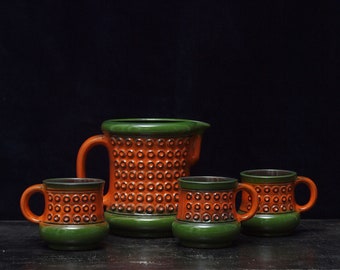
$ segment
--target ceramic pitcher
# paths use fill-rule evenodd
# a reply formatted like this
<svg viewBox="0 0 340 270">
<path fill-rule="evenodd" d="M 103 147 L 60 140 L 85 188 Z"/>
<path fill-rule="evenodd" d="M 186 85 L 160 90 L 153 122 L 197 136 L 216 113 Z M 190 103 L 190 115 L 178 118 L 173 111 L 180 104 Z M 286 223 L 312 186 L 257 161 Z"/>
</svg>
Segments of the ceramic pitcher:
<svg viewBox="0 0 340 270">
<path fill-rule="evenodd" d="M 141 237 L 164 237 L 172 234 L 171 224 L 175 219 L 178 206 L 178 185 L 177 178 L 190 175 L 190 167 L 198 161 L 200 153 L 202 134 L 209 124 L 203 122 L 183 119 L 169 119 L 139 118 L 135 119 L 117 119 L 107 120 L 102 123 L 102 130 L 103 134 L 90 137 L 80 147 L 77 158 L 77 177 L 86 177 L 86 155 L 95 145 L 104 145 L 108 150 L 110 162 L 110 178 L 108 190 L 104 198 L 104 205 L 106 206 L 105 217 L 108 222 L 113 233 L 126 236 Z"/>
</svg>

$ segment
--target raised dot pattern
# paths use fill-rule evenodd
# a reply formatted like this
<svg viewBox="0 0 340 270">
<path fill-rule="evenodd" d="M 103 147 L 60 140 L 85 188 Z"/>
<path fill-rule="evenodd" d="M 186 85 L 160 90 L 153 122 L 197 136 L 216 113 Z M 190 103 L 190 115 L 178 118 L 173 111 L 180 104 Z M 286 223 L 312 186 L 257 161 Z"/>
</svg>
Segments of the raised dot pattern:
<svg viewBox="0 0 340 270">
<path fill-rule="evenodd" d="M 102 196 L 97 192 L 67 193 L 61 192 L 55 191 L 57 192 L 48 192 L 47 197 L 47 208 L 45 212 L 45 218 L 46 222 L 54 223 L 67 224 L 83 224 L 96 223 L 104 221 L 103 211 Z"/>
<path fill-rule="evenodd" d="M 178 185 L 177 180 L 179 177 L 188 176 L 190 167 L 189 154 L 189 150 L 192 144 L 190 136 L 181 138 L 125 138 L 114 136 L 111 139 L 112 148 L 113 176 L 110 184 L 114 187 L 109 210 L 113 212 L 126 213 L 149 214 L 173 214 L 177 212 L 178 202 Z"/>
<path fill-rule="evenodd" d="M 181 190 L 180 195 L 181 207 L 179 207 L 177 215 L 178 220 L 193 222 L 219 222 L 234 221 L 233 209 L 234 201 L 233 192 L 196 192 Z"/>
<path fill-rule="evenodd" d="M 286 184 L 252 184 L 256 191 L 258 195 L 259 200 L 259 204 L 257 213 L 280 213 L 291 212 L 295 210 L 294 205 L 295 205 L 294 196 L 294 189 L 292 183 Z M 242 203 L 240 209 L 244 211 L 248 211 L 251 207 L 251 197 L 247 194 L 243 192 L 242 199 Z"/>
</svg>

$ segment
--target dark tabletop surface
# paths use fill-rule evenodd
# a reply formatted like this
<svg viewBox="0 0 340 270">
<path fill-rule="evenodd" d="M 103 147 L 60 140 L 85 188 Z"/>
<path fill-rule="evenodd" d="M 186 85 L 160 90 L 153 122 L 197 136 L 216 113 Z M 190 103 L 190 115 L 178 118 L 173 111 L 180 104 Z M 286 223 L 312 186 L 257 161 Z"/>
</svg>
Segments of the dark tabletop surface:
<svg viewBox="0 0 340 270">
<path fill-rule="evenodd" d="M 0 269 L 131 269 L 273 269 L 340 269 L 340 220 L 303 220 L 302 220 L 294 235 L 286 237 L 268 238 L 240 235 L 232 247 L 217 249 L 197 249 L 180 247 L 174 238 L 144 239 L 119 237 L 114 235 L 109 235 L 99 249 L 88 251 L 57 251 L 47 248 L 39 237 L 38 225 L 23 221 L 0 221 Z"/>
</svg>

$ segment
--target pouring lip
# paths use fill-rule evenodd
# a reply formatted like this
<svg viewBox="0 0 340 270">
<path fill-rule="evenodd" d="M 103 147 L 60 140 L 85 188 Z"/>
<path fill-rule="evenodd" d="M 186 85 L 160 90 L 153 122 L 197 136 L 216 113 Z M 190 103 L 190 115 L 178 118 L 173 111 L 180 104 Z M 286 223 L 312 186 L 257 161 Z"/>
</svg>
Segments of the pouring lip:
<svg viewBox="0 0 340 270">
<path fill-rule="evenodd" d="M 119 119 L 112 119 L 106 120 L 102 123 L 101 127 L 103 132 L 107 132 L 115 134 L 140 135 L 159 135 L 190 134 L 202 134 L 206 128 L 210 127 L 210 124 L 200 121 L 187 119 L 173 118 L 123 118 Z"/>
</svg>

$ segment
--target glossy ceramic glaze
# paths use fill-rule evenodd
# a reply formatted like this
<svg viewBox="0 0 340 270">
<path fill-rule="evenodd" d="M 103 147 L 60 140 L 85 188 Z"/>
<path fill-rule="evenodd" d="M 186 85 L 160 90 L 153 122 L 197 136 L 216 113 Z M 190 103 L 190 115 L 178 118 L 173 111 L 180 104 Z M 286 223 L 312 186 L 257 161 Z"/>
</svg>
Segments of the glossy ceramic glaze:
<svg viewBox="0 0 340 270">
<path fill-rule="evenodd" d="M 103 134 L 91 137 L 84 142 L 79 150 L 77 160 L 77 177 L 85 177 L 86 171 L 86 158 L 88 151 L 97 145 L 104 145 L 108 150 L 110 161 L 110 181 L 108 191 L 104 198 L 104 203 L 106 207 L 105 217 L 109 224 L 113 233 L 126 236 L 143 237 L 162 237 L 171 235 L 171 225 L 176 216 L 178 204 L 178 185 L 177 178 L 190 175 L 190 168 L 199 158 L 202 134 L 209 125 L 203 122 L 180 119 L 147 119 L 117 119 L 104 121 L 102 125 Z"/>
<path fill-rule="evenodd" d="M 48 246 L 54 249 L 69 250 L 78 250 L 91 249 L 97 247 L 100 241 L 107 235 L 109 227 L 104 218 L 103 201 L 103 193 L 104 181 L 99 179 L 92 179 L 88 178 L 84 179 L 74 178 L 59 178 L 57 179 L 48 179 L 43 181 L 43 184 L 36 184 L 26 189 L 22 195 L 20 204 L 23 215 L 31 222 L 38 223 L 41 237 L 47 242 Z M 45 205 L 43 213 L 39 216 L 33 213 L 29 206 L 29 200 L 34 193 L 42 193 L 44 197 Z"/>
<path fill-rule="evenodd" d="M 250 170 L 241 172 L 241 181 L 253 186 L 258 194 L 259 204 L 256 215 L 252 219 L 242 222 L 242 232 L 249 234 L 263 236 L 277 236 L 288 235 L 293 232 L 300 222 L 300 213 L 309 210 L 315 204 L 317 196 L 317 188 L 313 181 L 307 177 L 299 176 L 293 171 L 270 169 L 262 169 L 258 170 Z M 310 189 L 310 200 L 304 205 L 299 205 L 295 199 L 295 187 L 299 184 L 304 184 Z M 248 195 L 244 193 L 240 210 L 245 211 L 251 207 L 252 202 L 247 199 Z"/>
<path fill-rule="evenodd" d="M 173 223 L 172 228 L 174 236 L 178 239 L 180 244 L 190 247 L 205 248 L 217 248 L 231 245 L 232 241 L 239 235 L 240 229 L 240 221 L 250 219 L 255 213 L 257 208 L 256 192 L 252 187 L 245 184 L 240 184 L 234 179 L 224 177 L 204 176 L 179 177 L 179 183 L 180 187 L 179 194 L 179 205 L 176 219 Z M 236 194 L 241 191 L 245 191 L 250 197 L 254 199 L 254 203 L 249 211 L 239 214 L 236 210 Z"/>
</svg>

